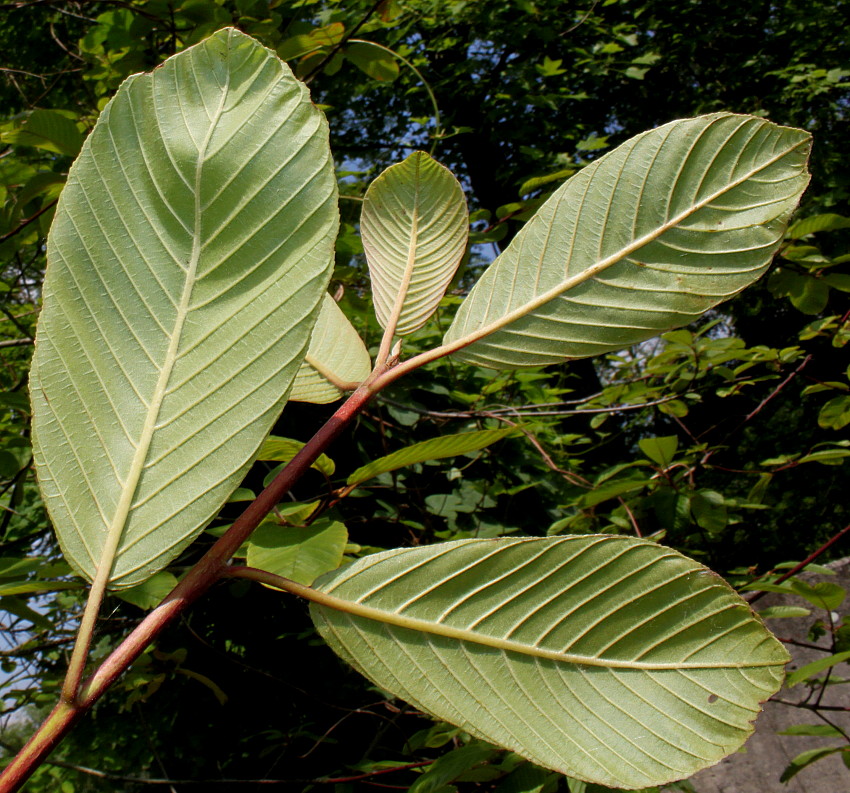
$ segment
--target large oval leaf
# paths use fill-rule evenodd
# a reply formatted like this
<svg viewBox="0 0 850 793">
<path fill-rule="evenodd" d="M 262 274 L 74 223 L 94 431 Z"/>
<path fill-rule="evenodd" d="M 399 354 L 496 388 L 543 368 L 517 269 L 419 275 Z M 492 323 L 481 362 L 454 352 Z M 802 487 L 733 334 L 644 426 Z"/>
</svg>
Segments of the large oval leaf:
<svg viewBox="0 0 850 793">
<path fill-rule="evenodd" d="M 374 554 L 319 579 L 315 585 L 328 600 L 311 604 L 312 617 L 324 638 L 337 653 L 381 687 L 479 737 L 517 751 L 537 763 L 578 778 L 629 789 L 659 784 L 690 775 L 738 748 L 750 732 L 761 702 L 779 689 L 788 655 L 741 598 L 719 577 L 690 559 L 651 542 L 621 537 L 587 536 L 534 539 L 467 540 Z"/>
<path fill-rule="evenodd" d="M 468 214 L 462 188 L 450 171 L 421 150 L 412 154 L 402 162 L 388 168 L 371 184 L 364 198 L 361 220 L 362 239 L 372 282 L 376 316 L 383 327 L 395 334 L 406 335 L 422 326 L 435 311 L 463 255 L 468 234 Z"/>
<path fill-rule="evenodd" d="M 671 123 L 633 138 L 589 166 L 560 187 L 487 270 L 464 301 L 444 341 L 460 348 L 458 358 L 491 368 L 515 368 L 542 365 L 614 351 L 690 321 L 761 277 L 782 240 L 785 225 L 808 181 L 806 167 L 811 137 L 802 130 L 780 127 L 759 118 L 721 113 Z"/>
<path fill-rule="evenodd" d="M 216 513 L 240 479 L 279 411 L 303 358 L 317 309 L 328 281 L 337 224 L 336 189 L 324 118 L 286 65 L 252 39 L 231 28 L 175 56 L 151 74 L 130 77 L 103 112 L 70 173 L 48 241 L 48 269 L 31 378 L 35 457 L 42 490 L 66 558 L 88 579 L 107 568 L 112 588 L 136 585 L 172 559 Z"/>
</svg>

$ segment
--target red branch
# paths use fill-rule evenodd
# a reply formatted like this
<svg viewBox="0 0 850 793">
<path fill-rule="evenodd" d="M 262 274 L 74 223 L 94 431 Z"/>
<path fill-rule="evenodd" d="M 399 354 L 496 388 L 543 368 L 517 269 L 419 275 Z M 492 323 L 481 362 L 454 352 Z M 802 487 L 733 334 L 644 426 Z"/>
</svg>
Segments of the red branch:
<svg viewBox="0 0 850 793">
<path fill-rule="evenodd" d="M 60 701 L 35 734 L 0 776 L 0 793 L 13 793 L 23 784 L 71 728 L 94 704 L 164 628 L 171 623 L 221 577 L 233 555 L 256 527 L 371 399 L 375 391 L 365 386 L 360 388 L 348 399 L 278 475 L 245 510 L 227 531 L 194 566 L 162 603 L 147 616 L 110 655 L 84 684 L 77 702 Z"/>
</svg>

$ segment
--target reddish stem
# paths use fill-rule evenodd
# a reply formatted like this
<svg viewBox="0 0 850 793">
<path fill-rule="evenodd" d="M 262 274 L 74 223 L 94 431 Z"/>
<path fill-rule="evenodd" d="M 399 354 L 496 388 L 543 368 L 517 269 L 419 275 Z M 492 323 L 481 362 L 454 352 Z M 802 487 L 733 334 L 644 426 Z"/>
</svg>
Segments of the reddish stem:
<svg viewBox="0 0 850 793">
<path fill-rule="evenodd" d="M 227 531 L 191 569 L 159 606 L 150 613 L 110 655 L 84 684 L 76 703 L 60 702 L 17 756 L 0 775 L 0 793 L 11 793 L 19 789 L 73 726 L 94 704 L 164 628 L 171 623 L 218 580 L 226 570 L 229 560 L 256 527 L 320 455 L 358 414 L 375 393 L 375 389 L 364 385 L 348 399 L 278 475 L 245 510 Z"/>
<path fill-rule="evenodd" d="M 771 583 L 776 584 L 782 583 L 802 570 L 822 554 L 850 531 L 850 523 L 811 554 L 804 560 L 792 568 L 787 572 Z M 751 604 L 762 597 L 767 593 L 763 591 L 749 593 L 743 597 Z M 755 579 L 756 582 L 761 579 Z"/>
</svg>

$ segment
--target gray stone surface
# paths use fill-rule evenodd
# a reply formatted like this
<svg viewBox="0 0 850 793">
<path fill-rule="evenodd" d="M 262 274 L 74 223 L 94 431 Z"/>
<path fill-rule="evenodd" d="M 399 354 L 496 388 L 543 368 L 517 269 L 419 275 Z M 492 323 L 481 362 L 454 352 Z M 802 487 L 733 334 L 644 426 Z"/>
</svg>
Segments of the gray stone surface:
<svg viewBox="0 0 850 793">
<path fill-rule="evenodd" d="M 818 747 L 840 745 L 838 739 L 795 736 L 779 736 L 776 732 L 794 724 L 810 723 L 824 724 L 812 711 L 768 701 L 756 723 L 756 730 L 741 752 L 731 756 L 717 765 L 694 776 L 691 780 L 699 793 L 826 793 L 850 793 L 850 772 L 837 754 L 810 765 L 787 783 L 780 783 L 780 775 L 789 762 L 801 752 Z M 806 642 L 807 632 L 814 619 L 814 614 L 808 618 L 772 619 L 767 623 L 777 636 Z M 850 593 L 850 557 L 828 565 L 837 575 L 831 576 L 806 574 L 800 577 L 809 582 L 827 580 L 837 583 Z M 822 702 L 832 706 L 850 707 L 850 683 L 828 687 Z M 825 655 L 817 651 L 786 644 L 793 658 L 788 669 L 795 669 Z M 760 611 L 770 605 L 807 605 L 802 599 L 773 594 L 762 597 L 753 607 Z M 831 711 L 824 714 L 834 723 L 850 733 L 850 712 Z M 792 690 L 782 689 L 777 698 L 798 703 L 804 696 L 806 687 L 802 684 Z M 834 676 L 850 680 L 850 668 L 846 662 L 835 667 Z M 837 611 L 843 616 L 850 611 L 849 597 Z M 825 637 L 816 643 L 821 646 L 829 646 Z M 826 612 L 820 610 L 817 615 L 825 619 Z"/>
</svg>

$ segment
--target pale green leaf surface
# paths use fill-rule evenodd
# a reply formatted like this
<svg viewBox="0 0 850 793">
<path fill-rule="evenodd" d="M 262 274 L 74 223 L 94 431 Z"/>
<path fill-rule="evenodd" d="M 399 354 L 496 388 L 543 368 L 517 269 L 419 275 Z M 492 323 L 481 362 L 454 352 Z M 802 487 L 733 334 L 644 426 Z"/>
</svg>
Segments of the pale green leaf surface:
<svg viewBox="0 0 850 793">
<path fill-rule="evenodd" d="M 426 461 L 447 458 L 480 450 L 517 431 L 514 427 L 495 430 L 486 430 L 442 436 L 417 443 L 377 459 L 355 470 L 347 479 L 348 486 L 362 483 L 381 474 Z"/>
<path fill-rule="evenodd" d="M 309 585 L 320 575 L 336 569 L 341 564 L 348 537 L 346 526 L 338 521 L 319 519 L 309 526 L 283 526 L 265 522 L 254 531 L 247 545 L 247 562 L 249 566 L 277 574 L 302 584 Z"/>
<path fill-rule="evenodd" d="M 811 137 L 801 130 L 776 126 L 759 118 L 722 113 L 674 122 L 635 137 L 579 172 L 559 188 L 486 271 L 461 306 L 445 338 L 445 344 L 463 345 L 455 356 L 475 364 L 500 369 L 536 366 L 613 351 L 688 323 L 713 306 L 739 292 L 763 274 L 780 243 L 788 219 L 808 181 L 806 166 Z"/>
<path fill-rule="evenodd" d="M 324 294 L 319 315 L 313 330 L 307 355 L 298 372 L 290 396 L 290 400 L 314 403 L 330 403 L 340 398 L 343 394 L 342 386 L 353 388 L 367 378 L 371 370 L 371 361 L 364 343 L 353 326 L 330 295 Z"/>
<path fill-rule="evenodd" d="M 655 543 L 623 537 L 583 536 L 536 539 L 466 540 L 370 555 L 319 579 L 314 586 L 327 600 L 311 603 L 311 614 L 323 637 L 338 654 L 381 687 L 480 738 L 513 749 L 538 764 L 578 778 L 629 789 L 683 778 L 736 750 L 750 733 L 761 703 L 779 688 L 788 654 L 725 581 L 697 563 Z"/>
<path fill-rule="evenodd" d="M 461 260 L 468 235 L 468 212 L 462 189 L 450 171 L 423 152 L 415 152 L 402 162 L 388 168 L 371 184 L 364 198 L 361 219 L 361 234 L 371 278 L 376 316 L 383 328 L 395 323 L 394 332 L 399 335 L 408 334 L 422 326 L 436 309 Z"/>
<path fill-rule="evenodd" d="M 107 567 L 112 589 L 137 585 L 169 562 L 200 532 L 235 488 L 280 411 L 304 355 L 332 261 L 337 222 L 336 185 L 324 118 L 311 103 L 306 89 L 273 53 L 234 29 L 227 29 L 169 59 L 151 74 L 129 77 L 100 117 L 70 173 L 48 241 L 48 268 L 31 378 L 35 458 L 41 487 L 66 558 L 88 579 Z"/>
</svg>

